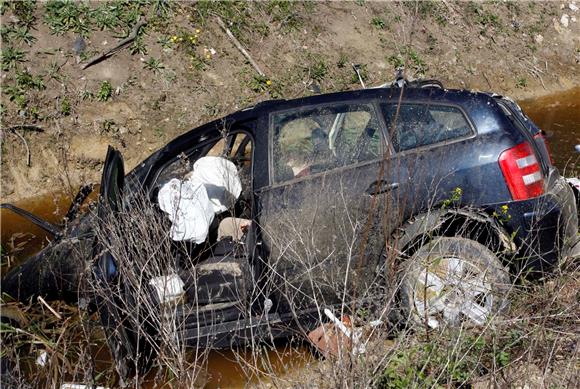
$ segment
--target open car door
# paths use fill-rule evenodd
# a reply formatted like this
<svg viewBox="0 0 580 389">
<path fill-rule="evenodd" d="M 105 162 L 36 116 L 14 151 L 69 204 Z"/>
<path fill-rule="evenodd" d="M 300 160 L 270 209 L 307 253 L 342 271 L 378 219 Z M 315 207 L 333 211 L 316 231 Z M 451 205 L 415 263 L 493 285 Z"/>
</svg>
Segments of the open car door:
<svg viewBox="0 0 580 389">
<path fill-rule="evenodd" d="M 140 372 L 147 370 L 152 359 L 153 349 L 150 344 L 138 337 L 137 332 L 144 329 L 133 328 L 129 307 L 135 303 L 120 280 L 117 263 L 114 257 L 106 248 L 106 244 L 100 240 L 97 233 L 92 254 L 95 261 L 93 265 L 93 276 L 95 284 L 95 300 L 110 350 L 121 380 L 129 378 Z M 123 196 L 124 180 L 124 165 L 121 153 L 109 145 L 102 176 L 100 194 L 97 210 L 98 223 L 114 223 L 124 210 Z"/>
</svg>

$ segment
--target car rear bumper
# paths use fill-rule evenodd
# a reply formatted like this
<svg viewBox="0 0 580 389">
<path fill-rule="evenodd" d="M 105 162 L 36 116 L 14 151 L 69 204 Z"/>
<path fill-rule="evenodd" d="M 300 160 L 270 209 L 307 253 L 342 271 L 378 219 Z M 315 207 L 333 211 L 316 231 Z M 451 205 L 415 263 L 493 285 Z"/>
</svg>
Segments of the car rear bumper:
<svg viewBox="0 0 580 389">
<path fill-rule="evenodd" d="M 561 176 L 551 180 L 548 191 L 542 196 L 529 200 L 512 202 L 508 204 L 508 210 L 503 217 L 500 209 L 495 212 L 505 219 L 506 228 L 512 233 L 516 244 L 519 249 L 515 265 L 522 270 L 543 271 L 550 270 L 557 263 L 559 259 L 571 255 L 572 249 L 578 242 L 579 237 L 578 228 L 578 212 L 575 197 L 568 183 Z"/>
</svg>

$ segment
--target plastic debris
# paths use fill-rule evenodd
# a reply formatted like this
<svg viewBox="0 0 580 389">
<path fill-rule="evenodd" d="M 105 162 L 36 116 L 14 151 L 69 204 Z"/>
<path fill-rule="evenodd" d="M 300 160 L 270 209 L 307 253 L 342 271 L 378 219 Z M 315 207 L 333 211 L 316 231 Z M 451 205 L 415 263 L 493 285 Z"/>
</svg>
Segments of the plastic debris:
<svg viewBox="0 0 580 389">
<path fill-rule="evenodd" d="M 48 361 L 48 356 L 47 352 L 43 350 L 38 357 L 37 356 L 36 363 L 37 365 L 42 367 L 46 366 L 46 365 Z"/>
<path fill-rule="evenodd" d="M 184 284 L 183 280 L 176 274 L 171 274 L 169 275 L 161 276 L 152 278 L 149 282 L 156 290 L 159 301 L 164 304 L 176 301 L 182 297 L 185 293 Z"/>
<path fill-rule="evenodd" d="M 362 354 L 366 351 L 364 342 L 361 341 L 362 335 L 362 328 L 354 328 L 350 317 L 346 314 L 339 320 L 329 309 L 325 309 L 324 313 L 331 321 L 331 323 L 325 323 L 309 333 L 308 338 L 313 346 L 326 357 L 330 356 L 335 357 L 339 356 L 340 352 L 345 349 L 356 355 Z"/>
</svg>

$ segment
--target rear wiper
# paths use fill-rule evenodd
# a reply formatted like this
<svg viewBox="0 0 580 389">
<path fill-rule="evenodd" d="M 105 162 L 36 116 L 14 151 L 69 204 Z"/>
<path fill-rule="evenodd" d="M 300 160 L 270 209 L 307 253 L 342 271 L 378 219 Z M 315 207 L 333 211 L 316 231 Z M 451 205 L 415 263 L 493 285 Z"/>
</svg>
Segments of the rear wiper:
<svg viewBox="0 0 580 389">
<path fill-rule="evenodd" d="M 17 214 L 26 218 L 39 227 L 48 232 L 54 236 L 56 236 L 62 231 L 58 227 L 46 221 L 23 209 L 8 203 L 0 204 L 0 209 L 9 209 Z"/>
</svg>

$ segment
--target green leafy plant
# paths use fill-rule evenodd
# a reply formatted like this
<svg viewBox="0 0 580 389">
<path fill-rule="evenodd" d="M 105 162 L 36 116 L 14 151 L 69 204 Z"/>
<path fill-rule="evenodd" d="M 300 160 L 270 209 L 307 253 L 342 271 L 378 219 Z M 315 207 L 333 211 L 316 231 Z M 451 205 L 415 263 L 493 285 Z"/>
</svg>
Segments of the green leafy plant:
<svg viewBox="0 0 580 389">
<path fill-rule="evenodd" d="M 377 29 L 384 29 L 386 25 L 385 21 L 383 18 L 379 17 L 373 17 L 371 21 L 371 25 Z"/>
<path fill-rule="evenodd" d="M 516 87 L 520 88 L 524 88 L 528 86 L 528 80 L 524 77 L 519 77 L 516 81 Z"/>
<path fill-rule="evenodd" d="M 112 86 L 110 82 L 105 80 L 100 83 L 99 89 L 96 95 L 97 100 L 100 101 L 105 102 L 109 100 L 112 96 L 113 90 Z"/>
<path fill-rule="evenodd" d="M 257 93 L 267 91 L 272 84 L 272 81 L 266 77 L 264 76 L 256 75 L 250 80 L 249 85 L 250 89 Z"/>
<path fill-rule="evenodd" d="M 325 78 L 329 71 L 328 67 L 322 58 L 316 58 L 307 68 L 306 66 L 305 71 L 311 80 L 320 82 Z"/>
<path fill-rule="evenodd" d="M 460 202 L 462 197 L 463 191 L 460 187 L 456 187 L 452 192 L 449 198 L 444 200 L 442 204 L 442 208 L 447 208 Z"/>
<path fill-rule="evenodd" d="M 71 114 L 72 108 L 70 100 L 66 97 L 64 98 L 63 98 L 60 104 L 60 113 L 65 116 L 67 116 Z"/>
<path fill-rule="evenodd" d="M 17 64 L 25 61 L 25 52 L 17 48 L 12 47 L 8 46 L 1 49 L 1 58 L 0 63 L 1 61 L 2 70 L 7 71 L 16 68 Z"/>
<path fill-rule="evenodd" d="M 153 57 L 151 57 L 146 61 L 144 63 L 144 67 L 145 69 L 153 71 L 155 73 L 160 72 L 163 68 L 164 70 L 164 65 L 157 59 Z"/>
<path fill-rule="evenodd" d="M 27 71 L 17 72 L 16 79 L 17 85 L 23 89 L 27 89 L 44 90 L 46 87 L 43 78 L 40 76 L 35 76 L 31 74 Z"/>
<path fill-rule="evenodd" d="M 91 11 L 88 5 L 84 3 L 68 1 L 49 0 L 45 6 L 45 21 L 53 33 L 58 34 L 63 34 L 68 31 L 72 31 L 83 36 L 88 36 L 90 29 L 92 20 L 91 17 Z"/>
</svg>

